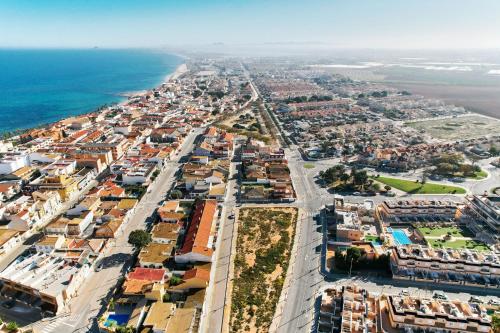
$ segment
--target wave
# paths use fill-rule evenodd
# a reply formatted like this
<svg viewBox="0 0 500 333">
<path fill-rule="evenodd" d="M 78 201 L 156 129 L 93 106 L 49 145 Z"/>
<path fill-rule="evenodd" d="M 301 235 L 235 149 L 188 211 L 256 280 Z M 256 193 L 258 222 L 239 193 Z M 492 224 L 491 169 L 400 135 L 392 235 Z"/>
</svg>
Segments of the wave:
<svg viewBox="0 0 500 333">
<path fill-rule="evenodd" d="M 486 73 L 489 75 L 500 75 L 500 69 L 493 69 L 489 71 Z"/>
</svg>

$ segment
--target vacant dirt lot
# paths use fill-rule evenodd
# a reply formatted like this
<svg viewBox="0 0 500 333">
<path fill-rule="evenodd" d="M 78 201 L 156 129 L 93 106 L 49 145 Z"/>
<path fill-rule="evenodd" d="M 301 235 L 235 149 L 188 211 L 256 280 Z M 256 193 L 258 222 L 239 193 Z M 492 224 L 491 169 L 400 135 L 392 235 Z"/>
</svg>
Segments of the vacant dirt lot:
<svg viewBox="0 0 500 333">
<path fill-rule="evenodd" d="M 240 210 L 238 219 L 239 223 L 237 241 L 237 251 L 234 263 L 234 276 L 231 306 L 231 332 L 267 332 L 273 317 L 287 271 L 297 217 L 297 208 L 269 207 L 257 207 L 255 208 L 244 208 Z"/>
</svg>

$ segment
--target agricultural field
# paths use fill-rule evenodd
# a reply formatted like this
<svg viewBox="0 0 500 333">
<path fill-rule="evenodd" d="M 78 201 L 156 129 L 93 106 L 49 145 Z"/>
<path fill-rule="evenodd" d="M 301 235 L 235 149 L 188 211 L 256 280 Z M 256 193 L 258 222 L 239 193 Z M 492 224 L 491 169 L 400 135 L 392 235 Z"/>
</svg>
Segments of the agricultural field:
<svg viewBox="0 0 500 333">
<path fill-rule="evenodd" d="M 238 222 L 239 220 L 236 255 L 234 262 L 234 274 L 231 304 L 230 332 L 267 332 L 272 321 L 281 292 L 286 275 L 293 241 L 298 212 L 297 208 L 244 208 L 239 211 Z"/>
<path fill-rule="evenodd" d="M 461 187 L 453 186 L 442 184 L 432 183 L 428 183 L 422 184 L 414 181 L 395 178 L 385 177 L 382 176 L 378 177 L 370 177 L 379 182 L 405 192 L 413 194 L 451 194 L 449 193 L 458 194 L 464 194 L 467 192 Z"/>
<path fill-rule="evenodd" d="M 436 119 L 423 121 L 411 122 L 406 123 L 405 125 L 420 131 L 423 131 L 438 139 L 449 140 L 465 139 L 479 137 L 489 134 L 500 133 L 500 121 L 494 119 L 478 115 L 469 115 L 471 116 L 466 116 L 454 118 Z"/>
</svg>

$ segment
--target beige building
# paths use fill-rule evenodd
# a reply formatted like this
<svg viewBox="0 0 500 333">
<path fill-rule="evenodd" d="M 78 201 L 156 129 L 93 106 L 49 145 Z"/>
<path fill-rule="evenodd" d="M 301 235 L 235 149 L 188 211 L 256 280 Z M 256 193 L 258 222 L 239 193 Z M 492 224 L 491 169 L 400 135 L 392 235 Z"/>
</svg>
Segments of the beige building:
<svg viewBox="0 0 500 333">
<path fill-rule="evenodd" d="M 435 332 L 447 332 L 451 333 L 474 332 L 492 332 L 491 319 L 482 305 L 456 301 L 441 301 L 434 299 L 427 299 L 403 296 L 395 296 L 389 295 L 386 299 L 389 323 L 392 328 L 407 331 L 415 331 L 421 329 L 425 329 Z"/>
<path fill-rule="evenodd" d="M 433 280 L 440 280 L 445 282 L 466 283 L 476 283 L 494 287 L 500 283 L 500 258 L 497 253 L 489 251 L 476 251 L 468 249 L 436 249 L 415 244 L 411 245 L 399 246 L 392 249 L 391 260 L 391 268 L 394 276 L 399 276 L 411 278 L 421 278 Z"/>
</svg>

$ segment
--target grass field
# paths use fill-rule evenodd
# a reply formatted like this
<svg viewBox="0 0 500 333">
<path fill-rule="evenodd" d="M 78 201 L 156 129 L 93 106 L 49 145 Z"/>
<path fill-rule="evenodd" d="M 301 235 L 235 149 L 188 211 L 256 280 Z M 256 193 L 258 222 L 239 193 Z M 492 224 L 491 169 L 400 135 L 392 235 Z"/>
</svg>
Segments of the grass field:
<svg viewBox="0 0 500 333">
<path fill-rule="evenodd" d="M 412 181 L 401 179 L 379 176 L 381 177 L 370 177 L 377 181 L 390 186 L 397 189 L 408 193 L 417 194 L 450 194 L 448 193 L 465 194 L 466 190 L 460 187 L 433 183 L 427 183 L 423 184 Z"/>
<path fill-rule="evenodd" d="M 367 242 L 375 242 L 377 244 L 382 244 L 382 240 L 377 236 L 373 235 L 368 235 L 364 237 L 364 240 Z"/>
<path fill-rule="evenodd" d="M 470 179 L 478 179 L 478 180 L 486 178 L 488 175 L 488 173 L 486 171 L 482 170 L 477 172 L 476 172 L 474 176 L 472 177 L 467 177 Z"/>
<path fill-rule="evenodd" d="M 461 227 L 441 227 L 433 228 L 425 227 L 421 227 L 417 229 L 425 236 L 435 237 L 439 237 L 447 235 L 449 232 L 452 236 L 457 237 L 473 237 L 472 233 L 469 230 L 460 228 Z"/>
<path fill-rule="evenodd" d="M 480 251 L 486 251 L 490 249 L 483 243 L 470 239 L 462 239 L 449 241 L 438 239 L 427 240 L 433 248 L 441 248 L 464 249 L 472 249 Z"/>
<path fill-rule="evenodd" d="M 315 168 L 315 165 L 312 163 L 306 163 L 302 166 L 307 169 L 311 169 Z"/>
</svg>

